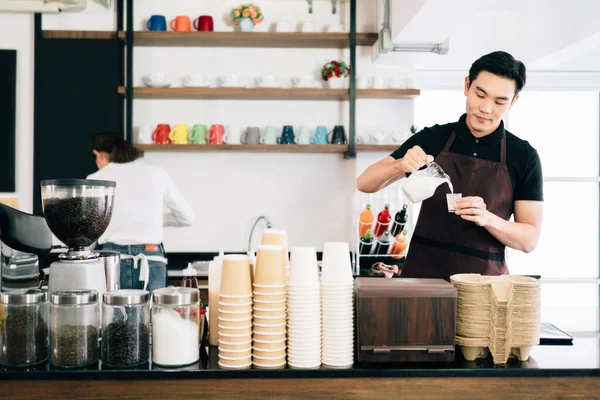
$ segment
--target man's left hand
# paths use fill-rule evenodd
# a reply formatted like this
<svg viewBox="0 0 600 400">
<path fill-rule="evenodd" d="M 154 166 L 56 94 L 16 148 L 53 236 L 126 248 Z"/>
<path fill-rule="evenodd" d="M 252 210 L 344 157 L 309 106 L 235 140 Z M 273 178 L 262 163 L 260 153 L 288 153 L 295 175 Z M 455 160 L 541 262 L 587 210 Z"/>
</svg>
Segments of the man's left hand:
<svg viewBox="0 0 600 400">
<path fill-rule="evenodd" d="M 455 214 L 461 216 L 462 219 L 473 222 L 481 227 L 485 227 L 489 223 L 490 217 L 490 213 L 487 211 L 485 203 L 481 197 L 472 196 L 474 197 L 468 197 L 457 199 L 455 201 Z"/>
</svg>

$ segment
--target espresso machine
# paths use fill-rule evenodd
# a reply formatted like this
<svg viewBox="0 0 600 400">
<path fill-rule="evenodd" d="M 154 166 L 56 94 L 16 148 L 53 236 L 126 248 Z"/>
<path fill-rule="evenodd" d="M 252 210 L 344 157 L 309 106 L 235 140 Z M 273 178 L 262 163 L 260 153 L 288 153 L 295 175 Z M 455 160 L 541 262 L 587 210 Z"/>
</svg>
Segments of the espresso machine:
<svg viewBox="0 0 600 400">
<path fill-rule="evenodd" d="M 97 290 L 100 297 L 106 291 L 107 287 L 104 264 L 98 252 L 91 251 L 91 247 L 107 229 L 112 216 L 116 183 L 112 181 L 69 179 L 57 179 L 41 181 L 41 193 L 43 213 L 48 227 L 56 237 L 68 247 L 68 251 L 60 254 L 57 260 L 50 265 L 50 274 L 48 288 L 49 294 L 61 290 L 78 289 L 92 289 Z"/>
</svg>

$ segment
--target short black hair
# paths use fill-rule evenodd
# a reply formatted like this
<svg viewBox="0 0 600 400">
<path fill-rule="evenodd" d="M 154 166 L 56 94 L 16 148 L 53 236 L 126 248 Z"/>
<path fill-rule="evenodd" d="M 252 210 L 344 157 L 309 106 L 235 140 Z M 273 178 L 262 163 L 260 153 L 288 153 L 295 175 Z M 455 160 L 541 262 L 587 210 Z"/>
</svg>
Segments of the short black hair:
<svg viewBox="0 0 600 400">
<path fill-rule="evenodd" d="M 475 81 L 481 71 L 486 71 L 498 76 L 515 81 L 516 91 L 515 96 L 520 92 L 525 85 L 526 81 L 526 68 L 522 61 L 517 60 L 509 53 L 502 51 L 496 51 L 485 55 L 480 58 L 473 63 L 469 71 L 469 85 L 474 81 Z"/>
</svg>

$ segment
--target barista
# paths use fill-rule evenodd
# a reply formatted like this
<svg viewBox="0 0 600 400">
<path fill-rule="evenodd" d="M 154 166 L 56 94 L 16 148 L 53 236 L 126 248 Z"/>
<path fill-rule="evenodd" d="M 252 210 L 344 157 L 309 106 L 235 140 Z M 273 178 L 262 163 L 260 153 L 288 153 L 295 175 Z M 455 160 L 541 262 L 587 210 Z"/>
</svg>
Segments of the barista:
<svg viewBox="0 0 600 400">
<path fill-rule="evenodd" d="M 190 226 L 193 221 L 193 211 L 168 174 L 160 168 L 152 165 L 140 158 L 141 154 L 136 148 L 124 140 L 121 134 L 113 132 L 101 132 L 94 135 L 92 142 L 92 152 L 99 170 L 87 177 L 88 179 L 111 180 L 117 183 L 115 194 L 113 216 L 107 229 L 97 242 L 103 250 L 113 250 L 121 252 L 120 277 L 120 289 L 145 289 L 150 291 L 167 286 L 167 262 L 163 245 L 163 225 L 180 226 Z M 166 214 L 162 214 L 165 208 L 170 211 Z"/>
<path fill-rule="evenodd" d="M 505 258 L 505 246 L 528 253 L 535 249 L 539 239 L 542 221 L 543 187 L 541 163 L 536 150 L 528 143 L 504 129 L 502 119 L 518 98 L 526 80 L 525 65 L 506 52 L 498 51 L 483 56 L 473 63 L 465 80 L 466 112 L 457 122 L 426 128 L 414 135 L 389 156 L 370 166 L 357 180 L 357 189 L 366 193 L 374 193 L 418 170 L 426 164 L 435 160 L 449 176 L 456 193 L 462 193 L 463 198 L 456 201 L 454 214 L 448 212 L 446 197 L 449 190 L 446 184 L 440 186 L 432 197 L 423 202 L 402 273 L 402 277 L 442 278 L 448 280 L 451 275 L 459 273 L 477 273 L 487 275 L 508 274 Z M 514 212 L 514 222 L 508 221 Z"/>
</svg>

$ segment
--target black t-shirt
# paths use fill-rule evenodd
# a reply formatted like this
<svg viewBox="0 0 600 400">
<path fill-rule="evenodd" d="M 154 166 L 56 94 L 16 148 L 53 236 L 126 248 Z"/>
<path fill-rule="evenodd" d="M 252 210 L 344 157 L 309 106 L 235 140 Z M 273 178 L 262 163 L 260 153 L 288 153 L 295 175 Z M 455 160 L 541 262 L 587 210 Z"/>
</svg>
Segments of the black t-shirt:
<svg viewBox="0 0 600 400">
<path fill-rule="evenodd" d="M 537 152 L 527 141 L 521 139 L 504 129 L 503 121 L 499 126 L 496 131 L 478 140 L 468 129 L 465 122 L 466 114 L 460 117 L 458 122 L 426 128 L 415 134 L 390 155 L 396 159 L 402 158 L 410 148 L 416 145 L 420 146 L 426 154 L 431 155 L 435 158 L 444 148 L 452 133 L 456 131 L 456 137 L 449 151 L 469 156 L 500 162 L 501 140 L 506 134 L 506 149 L 507 165 L 513 190 L 513 200 L 524 200 L 543 201 L 543 179 L 541 162 Z"/>
</svg>

